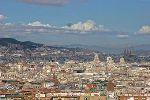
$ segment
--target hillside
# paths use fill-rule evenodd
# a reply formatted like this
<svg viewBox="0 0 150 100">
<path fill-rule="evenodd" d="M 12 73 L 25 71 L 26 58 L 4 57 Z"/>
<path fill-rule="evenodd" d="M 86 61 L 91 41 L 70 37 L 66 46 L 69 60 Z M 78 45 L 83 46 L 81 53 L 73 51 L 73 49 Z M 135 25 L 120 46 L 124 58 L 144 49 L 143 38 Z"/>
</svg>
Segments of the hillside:
<svg viewBox="0 0 150 100">
<path fill-rule="evenodd" d="M 28 49 L 26 48 L 31 49 L 29 48 L 34 48 L 38 47 L 43 46 L 43 44 L 33 43 L 35 42 L 26 41 L 22 42 L 12 38 L 0 38 L 0 46 L 4 46 L 15 45 L 19 45 L 25 49 Z"/>
</svg>

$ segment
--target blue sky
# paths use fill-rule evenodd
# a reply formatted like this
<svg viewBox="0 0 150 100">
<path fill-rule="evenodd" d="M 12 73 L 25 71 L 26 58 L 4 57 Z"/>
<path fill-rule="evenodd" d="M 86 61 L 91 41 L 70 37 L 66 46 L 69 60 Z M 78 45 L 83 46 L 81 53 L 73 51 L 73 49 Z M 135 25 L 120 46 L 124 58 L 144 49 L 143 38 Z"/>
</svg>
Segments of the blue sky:
<svg viewBox="0 0 150 100">
<path fill-rule="evenodd" d="M 28 40 L 45 43 L 50 45 L 69 44 L 82 44 L 91 45 L 106 46 L 123 47 L 127 45 L 134 45 L 149 44 L 150 34 L 150 0 L 42 0 L 44 1 L 36 0 L 1 0 L 0 7 L 0 26 L 1 24 L 0 33 L 0 37 L 12 37 L 23 41 Z M 20 31 L 18 29 L 21 27 Z"/>
</svg>

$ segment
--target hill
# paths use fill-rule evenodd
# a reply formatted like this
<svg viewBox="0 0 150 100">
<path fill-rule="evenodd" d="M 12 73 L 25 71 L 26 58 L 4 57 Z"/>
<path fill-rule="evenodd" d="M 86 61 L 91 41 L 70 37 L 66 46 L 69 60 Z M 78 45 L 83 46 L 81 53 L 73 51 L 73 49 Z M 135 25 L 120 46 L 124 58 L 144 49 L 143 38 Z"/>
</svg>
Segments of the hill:
<svg viewBox="0 0 150 100">
<path fill-rule="evenodd" d="M 22 42 L 12 38 L 0 38 L 0 46 L 7 46 L 5 47 L 12 45 L 17 45 L 23 47 L 25 49 L 29 49 L 39 47 L 44 45 L 42 44 L 36 43 L 28 41 L 26 41 Z"/>
</svg>

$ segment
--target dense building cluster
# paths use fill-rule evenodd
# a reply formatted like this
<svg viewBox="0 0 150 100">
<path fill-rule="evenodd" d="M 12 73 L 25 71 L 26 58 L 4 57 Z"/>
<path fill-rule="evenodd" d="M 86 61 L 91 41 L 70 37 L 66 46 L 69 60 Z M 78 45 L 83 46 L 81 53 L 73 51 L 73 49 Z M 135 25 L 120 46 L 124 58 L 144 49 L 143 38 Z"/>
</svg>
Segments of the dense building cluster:
<svg viewBox="0 0 150 100">
<path fill-rule="evenodd" d="M 0 75 L 0 100 L 150 100 L 150 62 L 126 62 L 124 57 L 120 57 L 118 62 L 113 57 L 107 56 L 105 60 L 100 60 L 100 56 L 98 53 L 92 52 L 87 51 L 86 53 L 82 52 L 76 52 L 76 54 L 85 55 L 91 56 L 91 60 L 84 61 L 80 61 L 73 59 L 67 60 L 61 63 L 56 60 L 41 60 L 41 58 L 34 60 L 27 60 L 28 58 L 22 57 L 23 53 L 19 53 L 20 50 L 16 50 L 15 53 L 9 52 L 11 53 L 6 53 L 1 51 Z M 43 52 L 43 50 L 48 50 L 43 48 L 38 48 L 37 52 L 30 52 L 30 54 L 46 55 L 50 54 L 47 51 Z M 3 59 L 7 56 L 9 60 L 13 56 L 22 60 L 12 60 L 14 61 L 5 60 Z M 51 53 L 61 54 L 65 52 L 55 50 Z M 38 51 L 42 50 L 38 54 Z M 7 48 L 0 48 L 3 49 Z M 68 50 L 63 49 L 66 51 Z"/>
</svg>

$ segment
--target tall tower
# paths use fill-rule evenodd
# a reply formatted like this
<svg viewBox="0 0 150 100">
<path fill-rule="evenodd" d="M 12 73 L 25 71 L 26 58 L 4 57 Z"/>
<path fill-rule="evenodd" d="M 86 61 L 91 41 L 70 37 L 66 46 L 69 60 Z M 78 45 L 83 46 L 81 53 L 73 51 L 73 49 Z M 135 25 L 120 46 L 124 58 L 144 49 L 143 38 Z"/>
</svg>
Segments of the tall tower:
<svg viewBox="0 0 150 100">
<path fill-rule="evenodd" d="M 107 57 L 107 64 L 109 65 L 110 64 L 114 64 L 114 59 L 113 61 L 112 57 Z"/>
<path fill-rule="evenodd" d="M 118 63 L 122 64 L 125 64 L 125 60 L 122 56 L 122 58 L 120 58 L 120 62 Z"/>
<path fill-rule="evenodd" d="M 96 53 L 94 53 L 95 55 L 93 62 L 96 63 L 100 63 L 99 55 Z"/>
<path fill-rule="evenodd" d="M 124 51 L 124 55 L 125 57 L 130 56 L 134 56 L 135 54 L 134 50 L 130 48 L 126 48 Z"/>
</svg>

